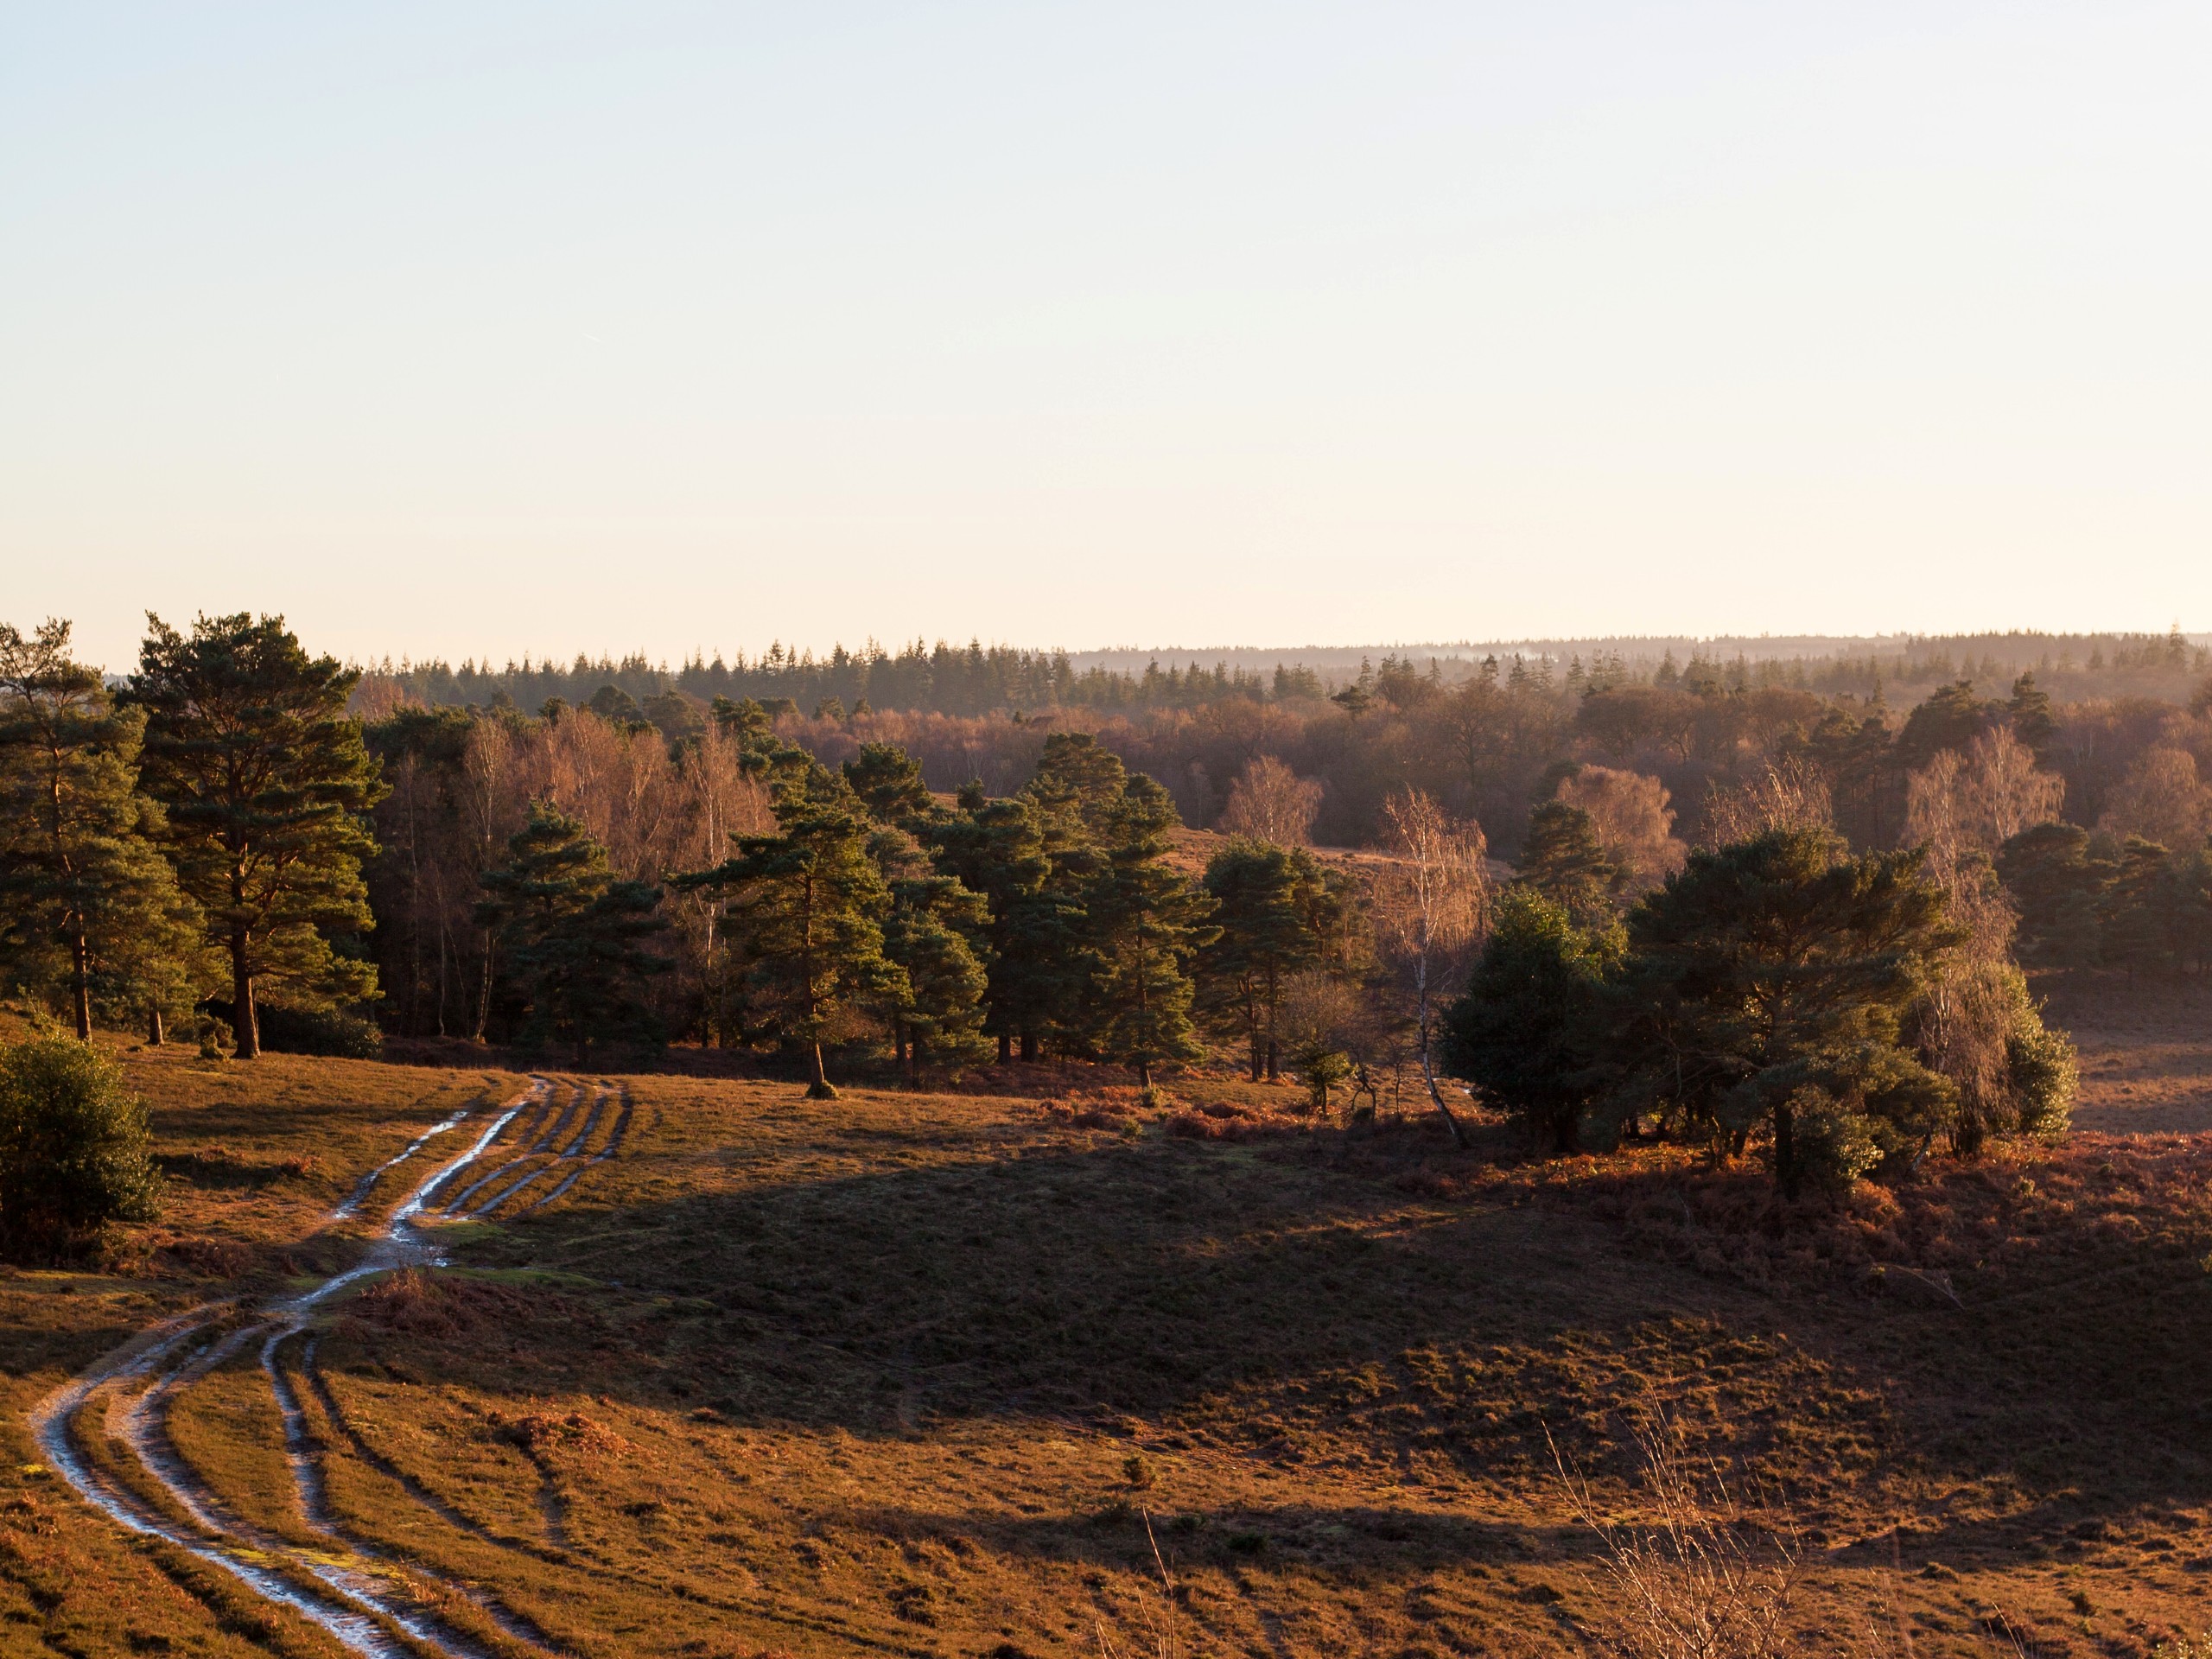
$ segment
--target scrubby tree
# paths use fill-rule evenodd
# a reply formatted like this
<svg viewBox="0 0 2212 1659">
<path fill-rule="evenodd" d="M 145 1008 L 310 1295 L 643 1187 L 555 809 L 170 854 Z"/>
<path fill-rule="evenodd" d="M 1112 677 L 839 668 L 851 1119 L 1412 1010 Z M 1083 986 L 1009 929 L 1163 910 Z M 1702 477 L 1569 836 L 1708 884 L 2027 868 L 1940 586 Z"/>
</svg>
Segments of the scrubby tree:
<svg viewBox="0 0 2212 1659">
<path fill-rule="evenodd" d="M 17 982 L 64 992 L 79 1038 L 89 1038 L 95 1009 L 146 1020 L 158 1042 L 163 1015 L 179 1014 L 200 995 L 200 918 L 154 839 L 163 825 L 158 806 L 137 791 L 143 712 L 117 709 L 99 672 L 70 658 L 68 623 L 51 620 L 28 639 L 13 626 L 0 624 L 0 955 Z"/>
<path fill-rule="evenodd" d="M 1440 1056 L 1448 1071 L 1470 1081 L 1485 1102 L 1521 1122 L 1536 1144 L 1562 1154 L 1577 1148 L 1581 1117 L 1600 1084 L 1594 1058 L 1601 1038 L 1598 1012 L 1606 979 L 1618 965 L 1623 942 L 1617 925 L 1590 931 L 1578 925 L 1564 906 L 1532 887 L 1514 887 L 1497 896 L 1489 932 L 1464 994 L 1446 1009 L 1440 1023 Z"/>
<path fill-rule="evenodd" d="M 528 1007 L 523 1038 L 527 1042 L 568 1041 L 581 1055 L 596 1042 L 658 1042 L 663 1035 L 641 994 L 645 982 L 669 970 L 667 959 L 647 947 L 670 926 L 659 912 L 662 893 L 650 883 L 616 879 L 604 847 L 575 819 L 549 802 L 533 802 L 524 827 L 510 840 L 508 862 L 480 878 L 486 894 L 477 920 L 495 931 Z"/>
<path fill-rule="evenodd" d="M 210 940 L 229 956 L 237 1054 L 248 1058 L 261 1052 L 254 1003 L 260 982 L 273 981 L 284 999 L 310 1008 L 373 995 L 375 972 L 364 960 L 333 950 L 332 936 L 354 936 L 372 925 L 360 866 L 375 850 L 365 818 L 385 789 L 346 702 L 359 676 L 327 657 L 310 658 L 279 618 L 242 614 L 197 620 L 188 636 L 151 617 L 128 700 L 146 714 L 141 774 L 146 790 L 166 808 L 168 840 L 183 887 L 204 912 Z"/>
<path fill-rule="evenodd" d="M 75 1254 L 111 1222 L 151 1219 L 156 1210 L 161 1178 L 148 1157 L 149 1135 L 144 1105 L 125 1089 L 115 1062 L 88 1045 L 62 1038 L 35 1038 L 0 1049 L 0 1243 L 14 1260 L 48 1260 Z"/>
<path fill-rule="evenodd" d="M 1204 1051 L 1195 1039 L 1191 1019 L 1194 992 L 1190 969 L 1194 956 L 1217 936 L 1210 918 L 1214 903 L 1202 888 L 1165 864 L 1169 830 L 1179 820 L 1166 790 L 1147 776 L 1129 775 L 1103 827 L 1104 866 L 1092 886 L 1085 908 L 1084 933 L 1098 960 L 1096 1039 L 1104 1056 L 1135 1068 L 1141 1085 L 1151 1086 L 1153 1067 L 1164 1061 L 1192 1059 Z"/>
<path fill-rule="evenodd" d="M 809 1099 L 836 1099 L 824 1069 L 822 1047 L 867 1005 L 903 1001 L 910 994 L 903 970 L 886 955 L 883 926 L 892 898 L 870 844 L 874 826 L 849 786 L 817 766 L 801 782 L 779 789 L 774 807 L 780 834 L 738 838 L 736 855 L 714 868 L 677 879 L 679 887 L 721 887 L 729 894 L 729 920 L 747 957 L 752 1006 L 764 1031 L 804 1051 L 810 1068 Z"/>
</svg>

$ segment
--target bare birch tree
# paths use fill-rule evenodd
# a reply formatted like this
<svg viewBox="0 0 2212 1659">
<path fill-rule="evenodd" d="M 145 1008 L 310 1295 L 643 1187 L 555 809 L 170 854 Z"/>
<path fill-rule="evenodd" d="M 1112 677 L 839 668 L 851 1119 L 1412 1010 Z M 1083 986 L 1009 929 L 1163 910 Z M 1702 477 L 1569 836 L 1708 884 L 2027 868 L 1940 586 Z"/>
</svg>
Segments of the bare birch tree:
<svg viewBox="0 0 2212 1659">
<path fill-rule="evenodd" d="M 1429 1097 L 1459 1145 L 1465 1145 L 1465 1130 L 1444 1098 L 1436 1081 L 1430 1045 L 1434 1011 L 1479 935 L 1489 899 L 1484 839 L 1478 824 L 1452 822 L 1431 797 L 1418 789 L 1392 796 L 1384 804 L 1385 848 L 1389 857 L 1376 880 L 1376 919 L 1379 941 L 1402 966 L 1412 981 L 1416 1055 Z"/>
<path fill-rule="evenodd" d="M 1299 778 L 1287 764 L 1269 754 L 1251 760 L 1233 784 L 1218 826 L 1224 834 L 1246 836 L 1286 848 L 1310 846 L 1312 826 L 1319 809 L 1324 788 L 1319 782 Z"/>
</svg>

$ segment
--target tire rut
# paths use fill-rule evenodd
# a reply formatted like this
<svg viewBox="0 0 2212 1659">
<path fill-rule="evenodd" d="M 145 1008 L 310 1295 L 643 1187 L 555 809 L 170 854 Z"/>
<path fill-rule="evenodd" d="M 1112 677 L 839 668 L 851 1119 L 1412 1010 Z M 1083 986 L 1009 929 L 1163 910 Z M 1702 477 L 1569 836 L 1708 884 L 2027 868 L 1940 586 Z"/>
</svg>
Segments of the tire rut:
<svg viewBox="0 0 2212 1659">
<path fill-rule="evenodd" d="M 537 1077 L 524 1092 L 497 1109 L 469 1147 L 423 1179 L 383 1224 L 365 1259 L 305 1294 L 265 1306 L 246 1321 L 218 1330 L 236 1308 L 211 1303 L 155 1325 L 43 1400 L 30 1414 L 33 1435 L 55 1469 L 86 1502 L 126 1530 L 158 1538 L 232 1575 L 260 1598 L 303 1618 L 368 1659 L 409 1659 L 426 1649 L 450 1659 L 496 1659 L 499 1649 L 460 1630 L 426 1605 L 424 1586 L 465 1602 L 513 1645 L 549 1656 L 558 1648 L 534 1623 L 474 1586 L 408 1561 L 346 1532 L 329 1505 L 325 1463 L 332 1446 L 315 1436 L 284 1356 L 287 1343 L 305 1336 L 299 1368 L 319 1411 L 354 1455 L 446 1522 L 485 1542 L 567 1565 L 574 1557 L 500 1535 L 474 1522 L 375 1451 L 347 1421 L 316 1365 L 310 1323 L 338 1293 L 392 1268 L 442 1266 L 443 1255 L 419 1223 L 443 1191 L 476 1168 L 519 1117 L 518 1140 L 542 1128 L 534 1148 L 561 1148 L 537 1173 L 575 1161 L 578 1166 L 528 1210 L 552 1201 L 592 1166 L 618 1154 L 632 1116 L 626 1087 Z M 167 1425 L 171 1407 L 194 1385 L 254 1345 L 283 1426 L 283 1448 L 298 1516 L 324 1545 L 308 1548 L 240 1516 L 200 1476 L 175 1445 Z M 387 1173 L 478 1115 L 472 1107 L 435 1126 L 362 1179 L 331 1219 L 355 1215 Z M 108 1427 L 149 1484 L 143 1492 L 78 1444 L 77 1434 Z M 581 1156 L 611 1097 L 623 1103 L 606 1147 Z M 588 1096 L 592 1105 L 581 1129 L 563 1141 Z M 565 1540 L 563 1517 L 548 1517 L 550 1535 Z M 551 1103 L 559 1086 L 570 1092 L 557 1117 Z"/>
</svg>

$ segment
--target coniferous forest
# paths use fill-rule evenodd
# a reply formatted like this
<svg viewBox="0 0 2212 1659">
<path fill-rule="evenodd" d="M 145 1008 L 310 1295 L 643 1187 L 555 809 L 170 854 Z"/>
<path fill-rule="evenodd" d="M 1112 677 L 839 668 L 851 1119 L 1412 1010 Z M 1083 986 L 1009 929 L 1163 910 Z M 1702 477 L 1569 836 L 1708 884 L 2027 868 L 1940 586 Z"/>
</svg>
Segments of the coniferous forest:
<svg viewBox="0 0 2212 1659">
<path fill-rule="evenodd" d="M 826 1097 L 839 1074 L 944 1079 L 995 1064 L 1074 1061 L 1122 1067 L 1143 1085 L 1206 1056 L 1306 1085 L 1318 1109 L 1419 1103 L 1449 1122 L 1470 1092 L 1561 1151 L 1655 1135 L 1763 1152 L 1782 1184 L 1847 1183 L 1885 1159 L 2064 1126 L 2071 1052 L 2041 1024 L 2021 964 L 2175 976 L 2212 963 L 2212 677 L 2179 636 L 2093 645 L 2100 671 L 2163 674 L 2167 692 L 2055 701 L 2028 667 L 1993 687 L 1961 676 L 1892 707 L 1876 664 L 1865 693 L 1816 691 L 1802 664 L 1489 658 L 1455 676 L 1394 656 L 1337 686 L 1289 664 L 1272 675 L 1070 675 L 1064 659 L 1007 652 L 755 665 L 765 676 L 855 673 L 887 701 L 903 662 L 935 707 L 692 692 L 670 676 L 639 696 L 615 680 L 524 708 L 524 670 L 480 683 L 480 703 L 423 701 L 418 676 L 370 675 L 310 652 L 277 619 L 243 614 L 151 626 L 133 671 L 111 680 L 73 658 L 67 623 L 0 634 L 7 982 L 83 1034 L 96 1020 L 250 1057 L 267 1047 L 370 1054 L 391 1039 L 634 1057 L 675 1043 L 789 1066 Z"/>
</svg>

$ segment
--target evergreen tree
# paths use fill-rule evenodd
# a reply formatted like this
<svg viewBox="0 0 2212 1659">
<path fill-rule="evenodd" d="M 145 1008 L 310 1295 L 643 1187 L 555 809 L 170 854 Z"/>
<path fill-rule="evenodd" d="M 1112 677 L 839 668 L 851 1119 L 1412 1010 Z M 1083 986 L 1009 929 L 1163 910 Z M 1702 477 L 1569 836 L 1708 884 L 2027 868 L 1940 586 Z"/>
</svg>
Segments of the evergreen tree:
<svg viewBox="0 0 2212 1659">
<path fill-rule="evenodd" d="M 2164 905 L 2169 896 L 2167 848 L 2139 836 L 2129 836 L 2123 843 L 2100 906 L 2100 935 L 2102 961 L 2107 965 L 2125 968 L 2131 975 L 2166 969 L 2175 963 L 2175 941 Z"/>
<path fill-rule="evenodd" d="M 912 997 L 902 969 L 886 955 L 883 926 L 892 898 L 870 846 L 874 827 L 858 799 L 843 782 L 818 767 L 779 791 L 774 807 L 781 834 L 739 838 L 737 856 L 712 869 L 679 879 L 681 886 L 718 886 L 731 893 L 731 918 L 747 954 L 750 984 L 766 1029 L 804 1048 L 810 1062 L 809 1098 L 835 1099 L 823 1065 L 822 1046 L 858 1007 L 871 1001 L 903 1005 Z"/>
<path fill-rule="evenodd" d="M 924 781 L 921 766 L 897 745 L 871 742 L 862 745 L 856 757 L 843 763 L 842 771 L 847 783 L 875 821 L 921 834 L 937 813 L 936 803 Z"/>
<path fill-rule="evenodd" d="M 1993 715 L 2003 711 L 2002 704 L 1986 703 L 1974 696 L 1973 682 L 1962 680 L 1939 688 L 1912 709 L 1896 741 L 1893 760 L 1899 770 L 1909 772 L 1923 769 L 1937 753 L 1948 749 L 1962 753 L 1990 726 Z"/>
<path fill-rule="evenodd" d="M 1806 1180 L 1846 1185 L 1887 1153 L 1925 1143 L 1948 1121 L 1955 1098 L 1949 1084 L 1921 1065 L 1902 1045 L 1901 1022 L 1940 957 L 1963 937 L 1947 917 L 1944 892 L 1923 873 L 1919 850 L 1851 856 L 1837 836 L 1815 830 L 1778 830 L 1713 852 L 1694 853 L 1686 871 L 1646 898 L 1628 918 L 1630 949 L 1607 1018 L 1622 1098 L 1656 1099 L 1740 1148 L 1755 1128 L 1769 1132 L 1778 1182 L 1793 1197 Z"/>
<path fill-rule="evenodd" d="M 1440 1056 L 1446 1070 L 1471 1082 L 1487 1102 L 1522 1122 L 1535 1142 L 1562 1154 L 1577 1149 L 1581 1116 L 1596 1093 L 1599 997 L 1618 961 L 1622 939 L 1617 925 L 1592 933 L 1577 925 L 1564 906 L 1532 887 L 1515 887 L 1498 896 L 1491 929 L 1464 995 L 1446 1009 L 1440 1025 Z"/>
<path fill-rule="evenodd" d="M 1119 757 L 1098 746 L 1090 734 L 1055 733 L 1047 737 L 1034 773 L 1021 792 L 1039 810 L 1049 842 L 1071 846 L 1094 843 L 1107 834 L 1110 820 L 1122 804 L 1128 772 Z"/>
<path fill-rule="evenodd" d="M 892 906 L 884 928 L 884 955 L 902 970 L 903 984 L 895 987 L 892 1008 L 895 1042 L 908 1084 L 918 1084 L 920 1067 L 931 1057 L 956 1063 L 977 1061 L 989 1050 L 983 1027 L 988 982 L 981 940 L 990 922 L 987 903 L 951 875 L 907 875 L 891 881 Z"/>
<path fill-rule="evenodd" d="M 89 1038 L 94 1010 L 120 1012 L 149 1021 L 156 1041 L 163 1014 L 177 1014 L 197 1000 L 200 918 L 152 838 L 162 824 L 158 807 L 137 791 L 143 713 L 116 709 L 98 672 L 70 659 L 68 623 L 50 620 L 30 638 L 0 624 L 0 953 L 21 983 L 65 988 L 78 1037 Z"/>
<path fill-rule="evenodd" d="M 1187 969 L 1195 955 L 1218 934 L 1208 919 L 1214 902 L 1198 887 L 1164 864 L 1169 830 L 1179 821 L 1166 789 L 1147 776 L 1129 775 L 1104 827 L 1104 867 L 1093 884 L 1084 930 L 1098 957 L 1098 1042 L 1106 1057 L 1134 1066 L 1142 1086 L 1150 1086 L 1152 1066 L 1165 1060 L 1194 1058 L 1203 1051 L 1193 1037 L 1191 1017 L 1194 988 Z"/>
<path fill-rule="evenodd" d="M 2040 758 L 2044 754 L 2057 730 L 2050 695 L 2037 688 L 2032 671 L 2024 672 L 2014 681 L 2006 709 L 2015 735 Z"/>
<path fill-rule="evenodd" d="M 615 880 L 605 849 L 581 823 L 549 801 L 532 802 L 524 827 L 509 840 L 509 862 L 480 878 L 487 896 L 477 912 L 479 925 L 496 930 L 528 1003 L 524 1042 L 568 1041 L 581 1057 L 596 1042 L 658 1042 L 662 1032 L 641 995 L 644 982 L 670 969 L 670 963 L 645 947 L 670 925 L 658 911 L 662 892 L 647 882 Z"/>
<path fill-rule="evenodd" d="M 199 618 L 188 637 L 152 617 L 128 697 L 146 714 L 142 776 L 148 791 L 167 809 L 168 833 L 182 887 L 204 911 L 211 941 L 229 955 L 237 1052 L 243 1059 L 260 1052 L 255 1002 L 258 982 L 275 980 L 286 1000 L 313 1007 L 374 995 L 374 969 L 333 950 L 328 934 L 353 934 L 372 925 L 359 867 L 375 850 L 364 820 L 385 789 L 346 702 L 359 676 L 327 657 L 309 658 L 277 617 Z"/>
<path fill-rule="evenodd" d="M 73 1254 L 111 1221 L 150 1219 L 157 1211 L 162 1177 L 148 1156 L 149 1136 L 144 1106 L 126 1090 L 115 1062 L 91 1046 L 56 1037 L 29 1040 L 0 1049 L 0 1241 L 15 1259 L 52 1260 Z"/>
<path fill-rule="evenodd" d="M 1218 936 L 1198 957 L 1199 1014 L 1236 1031 L 1247 1043 L 1252 1081 L 1276 1077 L 1279 1068 L 1278 1021 L 1285 985 L 1291 976 L 1320 963 L 1327 941 L 1313 924 L 1316 899 L 1326 900 L 1320 867 L 1310 854 L 1252 840 L 1236 840 L 1209 861 L 1203 887 L 1214 902 Z"/>
<path fill-rule="evenodd" d="M 962 811 L 931 831 L 938 866 L 985 899 L 988 912 L 987 935 L 988 1011 L 983 1030 L 996 1039 L 1001 1064 L 1010 1060 L 1017 1039 L 1025 1061 L 1036 1058 L 1039 1040 L 1055 1023 L 1072 981 L 1089 982 L 1072 923 L 1078 915 L 1061 888 L 1047 889 L 1054 865 L 1046 853 L 1042 817 L 1026 797 L 988 802 L 978 787 L 962 793 Z"/>
<path fill-rule="evenodd" d="M 2031 961 L 2066 967 L 2094 967 L 2101 958 L 2102 900 L 2117 871 L 2111 860 L 2096 855 L 2089 833 L 2075 825 L 2053 822 L 2035 825 L 2008 839 L 1999 849 L 1994 863 L 1998 874 L 2019 915 L 2018 938 L 2022 954 Z"/>
<path fill-rule="evenodd" d="M 1577 926 L 1603 925 L 1613 914 L 1615 897 L 1625 874 L 1608 859 L 1588 813 L 1580 807 L 1552 800 L 1535 808 L 1518 868 L 1519 880 L 1563 908 Z"/>
</svg>

